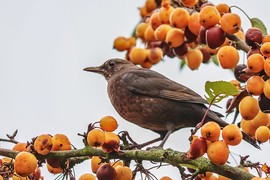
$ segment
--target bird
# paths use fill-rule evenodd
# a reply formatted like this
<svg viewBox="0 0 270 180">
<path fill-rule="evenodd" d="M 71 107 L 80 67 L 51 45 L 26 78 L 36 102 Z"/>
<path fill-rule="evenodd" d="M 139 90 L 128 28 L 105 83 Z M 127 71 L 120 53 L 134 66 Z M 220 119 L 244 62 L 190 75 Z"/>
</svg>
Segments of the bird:
<svg viewBox="0 0 270 180">
<path fill-rule="evenodd" d="M 159 134 L 159 137 L 143 144 L 145 146 L 155 142 L 161 141 L 159 147 L 163 147 L 169 136 L 174 132 L 183 128 L 194 127 L 203 120 L 202 119 L 208 108 L 206 105 L 208 102 L 198 94 L 189 88 L 168 78 L 165 76 L 153 70 L 140 67 L 127 60 L 119 58 L 113 58 L 106 61 L 101 65 L 94 67 L 89 67 L 82 69 L 85 71 L 97 73 L 103 75 L 107 81 L 107 92 L 110 100 L 113 106 L 119 115 L 126 120 L 143 128 L 148 129 Z M 229 124 L 222 120 L 219 114 L 211 110 L 209 110 L 206 115 L 204 123 L 211 121 L 218 123 L 222 128 Z M 254 140 L 248 135 L 242 132 L 243 134 L 243 139 L 255 147 L 260 149 L 256 141 Z"/>
</svg>

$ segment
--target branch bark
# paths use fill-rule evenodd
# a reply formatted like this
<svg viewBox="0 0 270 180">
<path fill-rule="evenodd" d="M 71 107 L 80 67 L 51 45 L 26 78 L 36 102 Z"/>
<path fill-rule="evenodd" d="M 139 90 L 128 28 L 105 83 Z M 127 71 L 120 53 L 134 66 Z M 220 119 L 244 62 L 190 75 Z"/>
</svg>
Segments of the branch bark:
<svg viewBox="0 0 270 180">
<path fill-rule="evenodd" d="M 179 165 L 195 169 L 197 172 L 202 173 L 208 171 L 212 172 L 234 179 L 250 180 L 255 176 L 245 171 L 239 167 L 233 167 L 226 164 L 218 166 L 213 164 L 207 158 L 203 157 L 193 160 L 187 158 L 186 153 L 177 151 L 170 149 L 162 149 L 140 150 L 125 150 L 108 154 L 99 149 L 93 148 L 87 145 L 85 148 L 73 150 L 65 151 L 53 151 L 49 153 L 49 154 L 45 156 L 40 156 L 43 158 L 54 158 L 67 159 L 77 157 L 99 156 L 104 157 L 108 159 L 136 160 L 143 160 L 157 162 L 163 162 L 171 164 L 173 166 L 178 167 Z M 14 159 L 18 151 L 0 148 L 0 155 L 9 157 Z"/>
</svg>

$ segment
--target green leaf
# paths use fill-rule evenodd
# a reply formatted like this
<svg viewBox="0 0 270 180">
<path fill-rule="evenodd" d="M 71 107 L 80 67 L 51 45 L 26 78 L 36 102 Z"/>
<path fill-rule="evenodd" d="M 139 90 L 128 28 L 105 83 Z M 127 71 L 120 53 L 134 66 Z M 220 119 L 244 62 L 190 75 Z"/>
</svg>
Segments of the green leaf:
<svg viewBox="0 0 270 180">
<path fill-rule="evenodd" d="M 240 93 L 239 92 L 235 86 L 229 82 L 223 81 L 217 81 L 213 82 L 207 81 L 205 84 L 205 90 L 208 96 L 209 97 L 205 96 L 207 100 L 210 104 L 218 103 L 219 102 L 223 99 L 227 97 L 232 95 L 236 95 Z"/>
<path fill-rule="evenodd" d="M 183 69 L 185 67 L 186 63 L 185 59 L 181 59 L 180 61 L 181 61 L 180 65 L 180 69 Z"/>
<path fill-rule="evenodd" d="M 219 66 L 219 62 L 217 58 L 217 55 L 212 55 L 211 58 L 214 64 L 218 66 Z"/>
<path fill-rule="evenodd" d="M 260 29 L 262 32 L 264 36 L 268 34 L 267 31 L 267 29 L 263 22 L 259 19 L 257 18 L 251 18 L 250 21 L 252 25 L 252 27 L 256 27 Z"/>
</svg>

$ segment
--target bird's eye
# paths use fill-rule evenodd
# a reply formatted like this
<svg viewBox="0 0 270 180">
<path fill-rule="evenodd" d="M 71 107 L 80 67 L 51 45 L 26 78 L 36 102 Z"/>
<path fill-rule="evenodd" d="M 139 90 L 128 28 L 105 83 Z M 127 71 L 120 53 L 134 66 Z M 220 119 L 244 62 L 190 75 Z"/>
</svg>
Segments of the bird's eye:
<svg viewBox="0 0 270 180">
<path fill-rule="evenodd" d="M 111 61 L 107 64 L 111 67 L 113 67 L 115 64 L 115 62 L 113 61 Z"/>
</svg>

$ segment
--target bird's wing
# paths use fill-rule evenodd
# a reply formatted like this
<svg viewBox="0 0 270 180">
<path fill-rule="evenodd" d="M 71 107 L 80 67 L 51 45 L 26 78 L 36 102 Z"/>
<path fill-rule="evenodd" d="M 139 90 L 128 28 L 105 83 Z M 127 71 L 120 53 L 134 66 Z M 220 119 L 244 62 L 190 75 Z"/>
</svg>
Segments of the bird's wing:
<svg viewBox="0 0 270 180">
<path fill-rule="evenodd" d="M 181 102 L 185 102 L 203 104 L 207 104 L 207 101 L 204 99 L 199 95 L 190 89 L 180 84 L 173 81 L 158 73 L 157 72 L 146 69 L 136 69 L 135 71 L 131 70 L 123 75 L 122 78 L 129 90 L 133 92 L 148 95 L 154 97 L 158 97 L 162 98 L 169 99 Z"/>
</svg>

